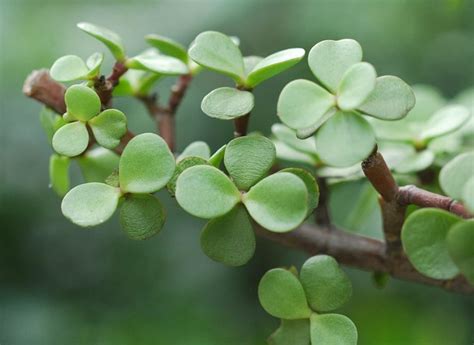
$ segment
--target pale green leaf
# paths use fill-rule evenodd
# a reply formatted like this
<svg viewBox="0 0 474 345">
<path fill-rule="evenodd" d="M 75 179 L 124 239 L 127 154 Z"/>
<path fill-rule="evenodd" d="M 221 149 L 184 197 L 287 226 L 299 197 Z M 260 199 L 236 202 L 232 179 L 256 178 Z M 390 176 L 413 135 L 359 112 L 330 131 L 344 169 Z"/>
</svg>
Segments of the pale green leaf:
<svg viewBox="0 0 474 345">
<path fill-rule="evenodd" d="M 86 86 L 80 85 L 73 85 L 66 90 L 65 97 L 65 101 L 67 108 L 67 113 L 77 120 L 85 121 L 89 120 L 100 112 L 101 106 L 101 102 L 99 97 L 95 91 L 90 88 Z"/>
<path fill-rule="evenodd" d="M 280 171 L 283 172 L 288 172 L 293 174 L 300 178 L 304 183 L 306 187 L 308 194 L 307 203 L 308 215 L 312 213 L 314 209 L 318 206 L 319 200 L 319 187 L 314 177 L 311 173 L 306 170 L 299 168 L 287 168 Z"/>
<path fill-rule="evenodd" d="M 73 157 L 78 155 L 85 151 L 88 145 L 89 141 L 89 135 L 85 124 L 80 122 L 73 122 L 65 125 L 58 129 L 54 135 L 52 141 L 52 145 L 55 151 L 60 154 L 69 157 Z"/>
<path fill-rule="evenodd" d="M 172 177 L 168 183 L 167 188 L 169 192 L 172 196 L 174 196 L 176 191 L 176 186 L 177 180 L 181 173 L 185 170 L 193 166 L 198 165 L 209 165 L 209 163 L 204 159 L 200 157 L 196 157 L 190 156 L 192 157 L 186 157 L 181 160 L 177 163 L 176 168 Z"/>
<path fill-rule="evenodd" d="M 127 118 L 122 112 L 116 109 L 106 109 L 97 116 L 88 121 L 97 143 L 105 148 L 112 149 L 118 146 L 121 138 L 127 131 Z"/>
<path fill-rule="evenodd" d="M 420 139 L 427 140 L 447 134 L 457 130 L 469 119 L 470 114 L 469 109 L 463 106 L 459 105 L 449 105 L 442 108 L 435 113 L 424 126 L 423 130 L 420 134 Z"/>
<path fill-rule="evenodd" d="M 127 196 L 121 207 L 120 214 L 120 221 L 122 228 L 129 237 L 130 238 L 136 240 L 145 240 L 160 232 L 163 227 L 165 220 L 165 211 L 160 201 L 152 195 L 148 194 L 132 194 Z"/>
<path fill-rule="evenodd" d="M 367 98 L 374 89 L 376 82 L 376 72 L 374 68 L 371 64 L 365 62 L 361 62 L 351 66 L 344 74 L 338 89 L 337 104 L 341 110 L 353 110 L 360 106 Z"/>
<path fill-rule="evenodd" d="M 451 257 L 461 272 L 468 280 L 474 286 L 474 220 L 469 220 L 460 222 L 453 226 L 449 231 L 447 238 L 448 251 Z"/>
<path fill-rule="evenodd" d="M 100 69 L 104 59 L 104 54 L 102 53 L 94 53 L 86 60 L 86 64 L 89 70 L 88 75 L 89 78 L 92 78 L 97 77 L 100 72 Z"/>
<path fill-rule="evenodd" d="M 145 70 L 149 71 L 163 75 L 181 75 L 189 73 L 187 65 L 180 60 L 176 58 L 169 56 L 158 54 L 154 54 L 144 53 L 144 54 L 136 56 L 127 60 L 127 65 L 129 68 Z"/>
<path fill-rule="evenodd" d="M 82 79 L 87 79 L 88 74 L 89 70 L 87 66 L 81 58 L 75 55 L 66 55 L 56 60 L 53 64 L 50 70 L 50 74 L 53 79 L 60 82 L 68 82 L 77 80 Z"/>
<path fill-rule="evenodd" d="M 70 185 L 69 172 L 70 160 L 68 157 L 60 156 L 56 154 L 51 154 L 49 162 L 49 171 L 50 185 L 57 194 L 62 197 L 69 191 Z"/>
<path fill-rule="evenodd" d="M 257 64 L 263 60 L 263 58 L 259 56 L 247 56 L 243 58 L 244 64 L 245 75 L 248 75 L 253 69 Z"/>
<path fill-rule="evenodd" d="M 119 162 L 119 156 L 114 152 L 105 148 L 101 147 L 96 147 L 96 148 L 89 150 L 78 158 L 77 161 L 83 176 L 86 182 L 104 182 L 109 175 L 116 170 L 118 170 Z"/>
<path fill-rule="evenodd" d="M 454 158 L 443 167 L 439 175 L 439 182 L 441 187 L 446 194 L 455 199 L 461 200 L 463 197 L 465 183 L 473 176 L 474 168 L 474 151 L 461 154 Z"/>
<path fill-rule="evenodd" d="M 415 152 L 412 154 L 406 157 L 397 164 L 395 165 L 394 170 L 399 173 L 412 173 L 424 170 L 430 166 L 434 162 L 435 156 L 433 152 L 429 150 L 424 150 L 419 152 Z"/>
<path fill-rule="evenodd" d="M 159 35 L 153 34 L 145 35 L 145 39 L 147 43 L 156 48 L 162 53 L 176 58 L 186 63 L 188 59 L 186 48 L 182 45 L 172 39 Z"/>
<path fill-rule="evenodd" d="M 314 135 L 314 134 L 319 128 L 322 125 L 338 111 L 336 107 L 332 107 L 318 119 L 318 121 L 309 127 L 302 129 L 297 129 L 296 132 L 296 136 L 300 139 L 306 139 Z"/>
<path fill-rule="evenodd" d="M 425 125 L 427 121 L 431 118 L 433 114 L 444 106 L 446 102 L 443 98 L 442 94 L 437 89 L 432 86 L 420 84 L 412 86 L 412 89 L 415 95 L 416 101 L 415 105 L 406 118 L 410 122 L 415 123 L 419 123 Z"/>
<path fill-rule="evenodd" d="M 316 155 L 316 150 L 315 141 L 313 137 L 305 139 L 300 139 L 296 136 L 296 132 L 288 127 L 279 123 L 272 125 L 271 129 L 274 136 L 280 141 L 298 151 L 306 153 L 310 155 Z"/>
<path fill-rule="evenodd" d="M 119 61 L 123 61 L 125 58 L 125 50 L 123 46 L 122 41 L 119 35 L 112 31 L 108 29 L 90 23 L 82 22 L 77 24 L 77 27 L 88 34 L 105 44 L 115 58 Z"/>
<path fill-rule="evenodd" d="M 313 312 L 310 319 L 311 337 L 312 344 L 317 345 L 319 344 L 324 345 L 356 345 L 358 337 L 357 329 L 353 322 L 350 319 L 343 315 L 335 314 L 323 314 L 319 315 Z"/>
<path fill-rule="evenodd" d="M 212 91 L 204 97 L 201 104 L 201 108 L 204 113 L 211 117 L 226 120 L 233 119 L 250 113 L 254 106 L 254 97 L 252 93 L 248 91 L 244 91 L 229 87 L 222 87 Z"/>
<path fill-rule="evenodd" d="M 284 160 L 284 161 L 300 163 L 311 166 L 315 165 L 317 161 L 315 157 L 311 155 L 298 151 L 282 142 L 278 140 L 273 140 L 276 150 L 276 155 L 279 160 Z"/>
<path fill-rule="evenodd" d="M 286 320 L 282 319 L 280 327 L 268 338 L 268 345 L 310 345 L 310 325 L 308 319 L 290 320 Z"/>
</svg>

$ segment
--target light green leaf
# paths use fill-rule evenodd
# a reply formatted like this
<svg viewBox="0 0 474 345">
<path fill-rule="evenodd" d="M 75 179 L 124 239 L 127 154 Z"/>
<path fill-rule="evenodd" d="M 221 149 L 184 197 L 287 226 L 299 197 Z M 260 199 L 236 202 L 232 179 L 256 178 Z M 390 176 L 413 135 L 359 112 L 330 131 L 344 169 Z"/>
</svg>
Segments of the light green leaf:
<svg viewBox="0 0 474 345">
<path fill-rule="evenodd" d="M 464 184 L 473 176 L 474 164 L 474 151 L 458 155 L 444 166 L 440 171 L 439 178 L 440 186 L 446 194 L 455 199 L 461 200 L 463 198 Z"/>
<path fill-rule="evenodd" d="M 474 176 L 473 176 L 465 183 L 464 188 L 464 190 L 461 198 L 464 203 L 467 207 L 470 212 L 474 214 Z"/>
<path fill-rule="evenodd" d="M 213 260 L 231 266 L 240 266 L 246 264 L 253 256 L 255 251 L 256 243 L 254 231 L 248 215 L 243 205 L 237 205 L 230 212 L 220 217 L 210 220 L 204 228 L 201 234 L 201 247 L 204 253 Z"/>
<path fill-rule="evenodd" d="M 123 46 L 122 41 L 119 35 L 112 31 L 108 29 L 90 23 L 82 22 L 77 24 L 78 28 L 105 44 L 111 52 L 114 57 L 119 61 L 123 61 L 125 58 L 125 50 Z"/>
<path fill-rule="evenodd" d="M 229 212 L 240 200 L 240 193 L 230 179 L 222 172 L 216 168 L 209 166 L 199 165 L 186 169 L 178 178 L 176 188 L 176 197 L 177 201 L 182 208 L 189 213 L 197 217 L 209 219 L 221 216 Z"/>
<path fill-rule="evenodd" d="M 383 120 L 397 120 L 405 117 L 415 104 L 415 96 L 409 85 L 399 78 L 394 76 L 383 76 L 376 79 L 376 85 L 374 90 L 359 108 L 363 113 Z"/>
<path fill-rule="evenodd" d="M 412 89 L 415 95 L 416 101 L 415 105 L 406 118 L 409 122 L 414 123 L 421 123 L 424 127 L 429 120 L 436 111 L 440 109 L 444 106 L 446 102 L 443 97 L 441 93 L 437 89 L 432 86 L 420 84 L 412 86 Z"/>
<path fill-rule="evenodd" d="M 320 315 L 313 313 L 310 318 L 311 336 L 311 340 L 312 344 L 331 345 L 356 345 L 358 337 L 357 329 L 353 322 L 348 318 L 346 316 L 337 314 L 322 314 Z"/>
<path fill-rule="evenodd" d="M 399 162 L 395 167 L 394 170 L 399 173 L 412 173 L 424 170 L 430 166 L 434 162 L 435 156 L 433 152 L 429 150 L 423 150 L 425 151 L 415 152 Z"/>
<path fill-rule="evenodd" d="M 224 157 L 224 164 L 229 174 L 237 187 L 241 190 L 247 190 L 266 175 L 274 163 L 276 158 L 276 151 L 272 141 L 267 138 L 260 135 L 254 135 L 250 136 L 246 136 L 234 139 L 228 143 L 226 149 Z"/>
<path fill-rule="evenodd" d="M 135 136 L 127 145 L 122 154 L 119 165 L 119 174 L 120 186 L 123 191 L 134 193 L 151 193 L 159 190 L 166 185 L 173 175 L 175 168 L 175 160 L 166 143 L 160 136 L 150 133 L 145 133 Z"/>
<path fill-rule="evenodd" d="M 280 172 L 265 178 L 252 187 L 248 193 L 244 195 L 243 201 L 252 218 L 263 227 L 271 231 L 278 232 L 286 232 L 292 230 L 302 223 L 307 214 L 308 192 L 304 182 L 298 177 L 291 173 L 285 172 Z"/>
<path fill-rule="evenodd" d="M 277 113 L 283 123 L 294 129 L 304 129 L 308 127 L 316 127 L 313 132 L 324 122 L 322 120 L 324 115 L 329 109 L 335 105 L 335 97 L 315 83 L 307 80 L 299 79 L 291 82 L 284 87 L 279 97 L 277 107 Z"/>
<path fill-rule="evenodd" d="M 243 58 L 244 64 L 245 75 L 248 75 L 253 69 L 257 64 L 263 60 L 263 58 L 259 56 L 247 56 Z"/>
<path fill-rule="evenodd" d="M 52 141 L 52 145 L 55 151 L 60 154 L 69 157 L 73 157 L 78 155 L 85 151 L 88 145 L 89 141 L 89 135 L 86 127 L 84 123 L 78 122 L 73 122 L 65 125 L 60 128 L 54 135 Z"/>
<path fill-rule="evenodd" d="M 204 159 L 200 157 L 196 157 L 190 156 L 192 157 L 186 157 L 181 160 L 177 163 L 176 168 L 172 177 L 168 183 L 167 188 L 169 192 L 172 196 L 174 196 L 176 191 L 176 186 L 177 180 L 181 173 L 185 170 L 193 166 L 198 165 L 209 165 L 209 163 Z"/>
<path fill-rule="evenodd" d="M 146 70 L 163 75 L 181 75 L 189 73 L 187 65 L 180 60 L 176 58 L 169 56 L 158 54 L 143 53 L 145 54 L 136 56 L 132 58 L 128 59 L 126 65 L 130 68 L 137 69 Z"/>
<path fill-rule="evenodd" d="M 319 187 L 313 175 L 309 172 L 303 169 L 299 168 L 287 168 L 280 171 L 283 172 L 288 172 L 293 174 L 300 178 L 304 183 L 306 187 L 308 194 L 307 203 L 308 215 L 312 213 L 314 209 L 318 206 L 319 200 Z"/>
<path fill-rule="evenodd" d="M 65 101 L 67 108 L 67 113 L 72 116 L 76 119 L 82 121 L 87 121 L 99 113 L 101 108 L 101 102 L 99 97 L 95 91 L 88 87 L 81 85 L 73 85 L 66 90 L 65 95 Z"/>
<path fill-rule="evenodd" d="M 266 312 L 275 317 L 291 320 L 307 318 L 311 315 L 311 311 L 307 305 L 306 298 L 303 288 L 297 277 L 290 271 L 280 268 L 276 268 L 265 273 L 260 282 L 258 288 L 258 294 L 260 302 Z"/>
<path fill-rule="evenodd" d="M 100 72 L 100 68 L 103 62 L 104 58 L 104 54 L 102 53 L 94 53 L 86 60 L 86 64 L 89 70 L 88 75 L 89 78 L 93 78 L 97 76 Z"/>
<path fill-rule="evenodd" d="M 77 80 L 82 79 L 87 79 L 88 74 L 89 70 L 85 63 L 80 57 L 73 55 L 66 55 L 56 60 L 53 64 L 50 70 L 50 74 L 53 79 L 60 82 L 68 82 Z"/>
<path fill-rule="evenodd" d="M 446 211 L 432 208 L 424 208 L 416 211 L 409 215 L 404 224 L 402 230 L 402 241 L 403 247 L 410 261 L 419 272 L 429 277 L 436 279 L 451 279 L 460 272 L 449 255 L 446 240 L 450 228 L 455 224 L 460 221 L 460 218 Z"/>
<path fill-rule="evenodd" d="M 305 55 L 304 49 L 300 48 L 293 48 L 280 51 L 270 55 L 258 63 L 247 75 L 246 85 L 251 88 L 256 86 L 265 80 L 270 78 L 282 72 L 298 63 Z"/>
<path fill-rule="evenodd" d="M 47 107 L 43 107 L 40 113 L 40 123 L 47 137 L 50 144 L 52 143 L 52 139 L 54 135 L 55 131 L 56 131 L 66 123 L 63 118 Z"/>
<path fill-rule="evenodd" d="M 361 62 L 351 66 L 344 74 L 338 89 L 337 103 L 341 110 L 353 110 L 360 106 L 367 98 L 374 89 L 376 84 L 376 72 L 374 68 L 371 64 L 365 62 Z"/>
<path fill-rule="evenodd" d="M 311 166 L 315 165 L 317 161 L 315 157 L 305 153 L 296 150 L 282 142 L 278 140 L 274 140 L 273 142 L 275 146 L 276 150 L 276 154 L 278 159 L 290 162 L 295 162 L 300 163 Z"/>
<path fill-rule="evenodd" d="M 201 105 L 202 111 L 211 117 L 226 120 L 233 119 L 250 113 L 254 106 L 254 97 L 252 93 L 248 91 L 244 91 L 229 87 L 222 87 L 212 91 L 203 98 Z"/>
<path fill-rule="evenodd" d="M 326 312 L 334 310 L 345 304 L 352 297 L 352 285 L 350 279 L 340 267 L 336 260 L 332 257 L 327 255 L 317 255 L 307 260 L 301 268 L 300 276 L 300 280 L 305 291 L 309 305 L 314 310 L 320 312 Z"/>
<path fill-rule="evenodd" d="M 162 205 L 158 199 L 152 195 L 148 194 L 131 194 L 126 197 L 122 205 L 120 212 L 120 221 L 122 228 L 131 239 L 138 240 L 145 240 L 160 232 L 163 227 L 165 220 L 165 211 Z"/>
<path fill-rule="evenodd" d="M 313 73 L 320 82 L 332 91 L 336 91 L 341 81 L 344 74 L 348 68 L 362 60 L 362 49 L 360 45 L 357 41 L 350 39 L 343 39 L 337 41 L 329 40 L 321 41 L 314 46 L 309 53 L 308 58 L 308 64 Z"/>
<path fill-rule="evenodd" d="M 375 147 L 375 135 L 371 126 L 362 116 L 352 113 L 337 112 L 334 116 L 329 119 L 319 130 L 316 135 L 316 150 L 321 160 L 329 165 L 339 167 L 347 167 L 359 162 L 368 157 Z"/>
<path fill-rule="evenodd" d="M 469 220 L 460 222 L 453 226 L 449 231 L 447 238 L 448 251 L 452 259 L 462 273 L 473 286 L 474 284 L 474 220 Z"/>
<path fill-rule="evenodd" d="M 245 78 L 243 59 L 242 55 L 237 45 L 233 42 L 231 38 L 221 33 L 213 31 L 207 31 L 198 35 L 189 50 L 188 54 L 195 62 L 203 66 L 221 73 L 226 74 L 233 78 L 238 83 L 242 83 Z"/>
<path fill-rule="evenodd" d="M 188 55 L 185 47 L 179 43 L 169 38 L 159 35 L 153 34 L 145 35 L 145 39 L 147 43 L 156 48 L 162 53 L 176 58 L 186 63 L 188 59 Z"/>
<path fill-rule="evenodd" d="M 50 185 L 57 194 L 62 197 L 69 191 L 70 185 L 69 172 L 70 160 L 68 157 L 60 156 L 56 154 L 51 154 L 49 162 L 49 171 Z"/>
<path fill-rule="evenodd" d="M 300 139 L 306 139 L 312 136 L 319 128 L 322 125 L 338 111 L 336 107 L 331 107 L 327 112 L 323 114 L 321 118 L 314 124 L 309 127 L 302 129 L 297 129 L 296 132 L 296 136 Z"/>
<path fill-rule="evenodd" d="M 268 342 L 269 345 L 310 345 L 310 325 L 308 319 L 292 320 L 286 320 L 282 319 L 280 327 L 269 337 Z"/>
<path fill-rule="evenodd" d="M 79 185 L 69 191 L 64 198 L 61 205 L 61 209 L 64 216 L 77 225 L 85 227 L 97 225 L 102 223 L 109 219 L 114 213 L 118 203 L 121 193 L 119 189 L 110 186 L 106 184 L 93 182 Z"/>
<path fill-rule="evenodd" d="M 470 115 L 469 109 L 463 106 L 457 105 L 449 105 L 443 108 L 442 108 L 435 113 L 429 120 L 425 125 L 420 135 L 420 139 L 427 140 L 447 134 L 453 132 L 457 130 L 469 119 Z"/>
<path fill-rule="evenodd" d="M 179 156 L 178 155 L 177 162 L 178 162 L 187 157 L 198 157 L 202 158 L 206 160 L 210 158 L 210 149 L 207 143 L 206 143 L 202 141 L 195 141 L 187 146 Z"/>
<path fill-rule="evenodd" d="M 118 146 L 121 138 L 127 131 L 127 118 L 122 112 L 116 109 L 106 109 L 97 116 L 93 118 L 88 122 L 91 128 L 95 138 L 98 144 L 106 148 L 112 149 Z"/>
<path fill-rule="evenodd" d="M 219 168 L 221 163 L 224 158 L 226 147 L 228 145 L 224 145 L 220 147 L 208 160 L 209 163 L 217 168 Z"/>
<path fill-rule="evenodd" d="M 114 152 L 110 150 L 106 149 L 102 147 L 96 147 L 95 149 L 89 150 L 78 158 L 77 161 L 83 176 L 86 182 L 104 182 L 106 179 L 113 171 L 118 170 L 119 162 L 119 156 Z"/>
<path fill-rule="evenodd" d="M 272 125 L 271 129 L 274 136 L 280 141 L 296 150 L 312 155 L 316 155 L 316 150 L 315 141 L 313 137 L 305 139 L 300 139 L 296 136 L 296 132 L 284 125 L 278 123 L 273 125 Z"/>
</svg>

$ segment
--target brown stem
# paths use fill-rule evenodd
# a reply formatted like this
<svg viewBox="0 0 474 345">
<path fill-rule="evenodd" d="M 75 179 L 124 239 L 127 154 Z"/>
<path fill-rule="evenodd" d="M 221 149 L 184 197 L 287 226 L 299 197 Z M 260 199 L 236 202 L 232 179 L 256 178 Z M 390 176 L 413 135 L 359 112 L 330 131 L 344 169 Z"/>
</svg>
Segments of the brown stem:
<svg viewBox="0 0 474 345">
<path fill-rule="evenodd" d="M 234 136 L 235 138 L 245 136 L 247 135 L 248 126 L 250 117 L 250 113 L 246 114 L 246 115 L 239 117 L 234 120 Z"/>
<path fill-rule="evenodd" d="M 112 98 L 113 88 L 118 85 L 120 77 L 127 72 L 128 68 L 121 62 L 117 61 L 114 65 L 111 74 L 106 78 L 103 76 L 97 79 L 95 83 L 94 82 L 94 87 L 100 98 L 102 103 L 106 107 L 110 107 Z"/>
</svg>

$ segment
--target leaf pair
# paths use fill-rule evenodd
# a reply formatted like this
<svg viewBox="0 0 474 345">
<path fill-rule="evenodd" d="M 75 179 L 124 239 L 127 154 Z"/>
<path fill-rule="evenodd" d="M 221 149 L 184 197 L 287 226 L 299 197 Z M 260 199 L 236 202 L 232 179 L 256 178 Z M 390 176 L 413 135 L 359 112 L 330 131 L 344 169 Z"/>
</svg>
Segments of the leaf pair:
<svg viewBox="0 0 474 345">
<path fill-rule="evenodd" d="M 83 184 L 71 189 L 64 198 L 61 206 L 63 214 L 74 223 L 81 226 L 93 226 L 103 223 L 112 216 L 119 203 L 119 199 L 124 198 L 122 205 L 120 215 L 121 224 L 124 230 L 132 239 L 145 239 L 159 232 L 164 224 L 165 216 L 164 210 L 158 199 L 151 194 L 163 188 L 172 177 L 175 167 L 175 160 L 167 145 L 162 138 L 155 134 L 147 133 L 134 137 L 125 148 L 119 162 L 118 187 L 96 182 Z"/>
<path fill-rule="evenodd" d="M 114 109 L 107 109 L 101 112 L 101 102 L 99 97 L 94 90 L 82 85 L 73 85 L 66 90 L 65 97 L 65 101 L 67 108 L 67 113 L 63 116 L 71 122 L 59 128 L 54 134 L 52 141 L 52 145 L 55 151 L 60 154 L 69 157 L 77 156 L 85 151 L 89 143 L 89 136 L 87 125 L 89 125 L 98 144 L 106 148 L 113 149 L 120 143 L 120 139 L 127 131 L 126 125 L 127 123 L 125 115 L 121 111 Z"/>
<path fill-rule="evenodd" d="M 279 268 L 268 271 L 261 279 L 258 289 L 259 300 L 263 308 L 271 315 L 283 319 L 280 327 L 269 339 L 269 344 L 280 345 L 336 344 L 347 345 L 357 343 L 357 330 L 352 321 L 343 315 L 335 314 L 323 314 L 340 307 L 348 301 L 352 294 L 352 285 L 346 274 L 342 271 L 334 258 L 326 255 L 317 255 L 307 260 L 302 267 L 299 276 L 295 269 L 289 270 Z"/>
<path fill-rule="evenodd" d="M 98 77 L 104 57 L 103 53 L 94 53 L 85 62 L 79 57 L 75 55 L 66 55 L 56 60 L 53 64 L 50 70 L 50 74 L 53 79 L 60 82 L 69 82 L 79 80 L 92 80 Z"/>
</svg>

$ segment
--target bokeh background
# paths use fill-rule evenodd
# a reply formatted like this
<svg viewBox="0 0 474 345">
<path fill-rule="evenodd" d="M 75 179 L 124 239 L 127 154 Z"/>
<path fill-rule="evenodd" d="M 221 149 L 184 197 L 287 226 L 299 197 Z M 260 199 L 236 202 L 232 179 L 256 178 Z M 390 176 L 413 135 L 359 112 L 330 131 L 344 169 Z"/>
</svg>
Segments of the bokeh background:
<svg viewBox="0 0 474 345">
<path fill-rule="evenodd" d="M 95 51 L 106 51 L 101 45 L 74 27 L 78 21 L 88 21 L 111 28 L 122 36 L 130 56 L 146 48 L 143 36 L 151 32 L 171 37 L 187 45 L 199 32 L 211 29 L 240 37 L 244 55 L 264 55 L 289 47 L 310 48 L 321 39 L 355 38 L 363 45 L 366 60 L 375 65 L 379 74 L 395 74 L 410 83 L 431 83 L 450 98 L 474 83 L 474 0 L 262 0 L 188 0 L 150 1 L 104 0 L 100 1 L 0 0 L 0 97 L 1 102 L 0 221 L 0 345 L 147 345 L 263 345 L 267 336 L 277 327 L 278 321 L 267 315 L 258 304 L 256 291 L 259 278 L 268 268 L 290 264 L 301 265 L 306 255 L 263 241 L 258 242 L 257 254 L 248 266 L 232 269 L 210 261 L 199 249 L 199 230 L 203 224 L 180 211 L 172 200 L 163 194 L 170 218 L 161 234 L 145 242 L 132 242 L 121 232 L 116 219 L 94 229 L 81 229 L 65 220 L 60 213 L 60 201 L 48 187 L 48 158 L 51 150 L 38 122 L 39 105 L 21 94 L 23 80 L 31 70 L 50 66 L 57 57 L 74 53 L 85 58 Z M 474 303 L 472 298 L 448 293 L 438 289 L 392 280 L 384 290 L 375 287 L 370 273 L 347 269 L 354 283 L 354 298 L 343 310 L 358 326 L 361 345 L 468 345 L 474 342 Z M 178 143 L 180 148 L 195 140 L 206 140 L 214 150 L 231 137 L 231 123 L 208 119 L 200 110 L 200 99 L 213 88 L 230 81 L 211 72 L 204 72 L 194 81 L 178 114 Z M 304 61 L 290 71 L 270 80 L 256 90 L 257 103 L 250 127 L 268 134 L 272 123 L 276 122 L 275 109 L 279 92 L 287 82 L 298 77 L 312 78 Z M 115 105 L 127 114 L 132 132 L 153 131 L 153 125 L 141 104 L 134 100 L 118 99 Z M 160 97 L 166 98 L 170 82 L 160 85 Z M 371 227 L 379 226 L 375 219 Z"/>
</svg>

